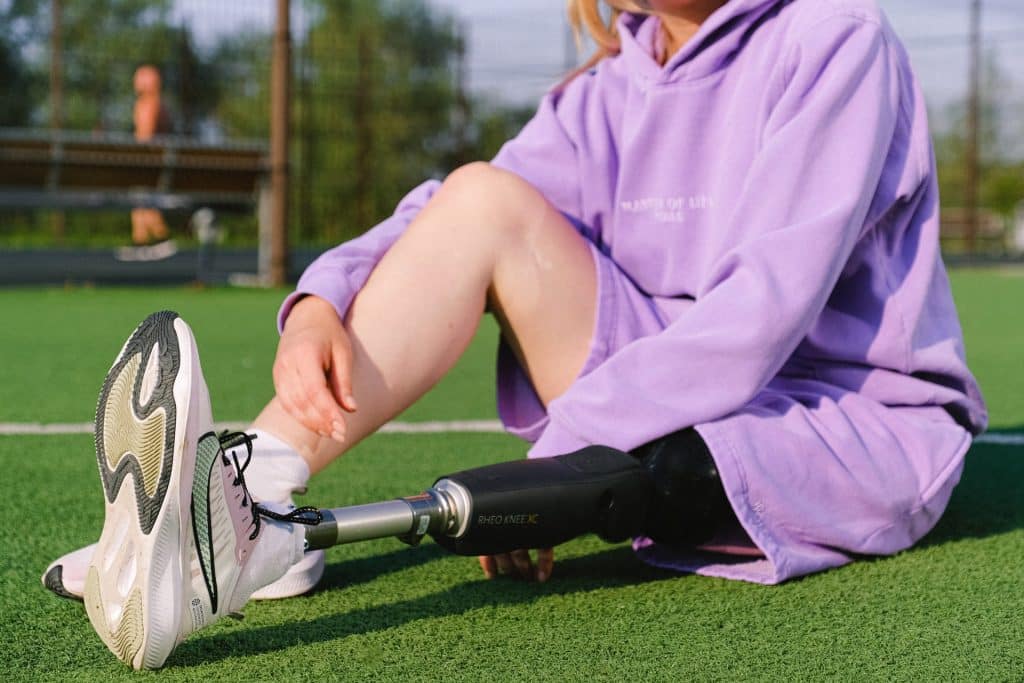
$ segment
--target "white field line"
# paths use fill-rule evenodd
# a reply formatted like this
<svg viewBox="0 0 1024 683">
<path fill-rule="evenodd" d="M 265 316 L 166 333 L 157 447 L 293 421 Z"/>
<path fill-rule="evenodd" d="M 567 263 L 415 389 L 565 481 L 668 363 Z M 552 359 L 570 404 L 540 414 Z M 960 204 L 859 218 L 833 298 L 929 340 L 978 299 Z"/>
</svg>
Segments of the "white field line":
<svg viewBox="0 0 1024 683">
<path fill-rule="evenodd" d="M 1020 433 L 993 433 L 989 434 L 983 434 L 973 440 L 977 443 L 983 443 L 999 445 L 1019 446 L 1024 445 L 1024 434 Z"/>
<path fill-rule="evenodd" d="M 397 422 L 391 422 L 383 426 L 379 432 L 386 433 L 414 434 L 419 433 L 502 433 L 503 429 L 499 420 L 466 420 L 461 421 Z M 49 435 L 92 434 L 94 430 L 93 422 L 79 423 L 0 423 L 0 435 Z M 215 425 L 216 429 L 242 430 L 249 427 L 251 423 L 241 422 L 222 422 Z"/>
<path fill-rule="evenodd" d="M 463 420 L 459 421 L 396 422 L 388 423 L 379 431 L 383 433 L 414 434 L 425 433 L 439 434 L 444 433 L 502 433 L 503 429 L 500 420 Z M 92 434 L 94 429 L 94 423 L 0 423 L 0 436 L 9 435 L 47 435 Z M 1024 446 L 1024 433 L 988 433 L 974 439 L 976 443 L 1010 446 Z M 216 424 L 216 429 L 243 430 L 250 426 L 247 422 L 223 422 Z"/>
</svg>

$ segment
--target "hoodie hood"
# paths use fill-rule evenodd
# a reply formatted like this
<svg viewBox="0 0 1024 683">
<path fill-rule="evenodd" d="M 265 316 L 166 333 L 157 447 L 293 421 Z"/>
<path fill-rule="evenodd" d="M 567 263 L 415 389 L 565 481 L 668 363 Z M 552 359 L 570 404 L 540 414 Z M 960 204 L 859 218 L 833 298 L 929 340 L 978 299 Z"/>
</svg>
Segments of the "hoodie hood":
<svg viewBox="0 0 1024 683">
<path fill-rule="evenodd" d="M 730 0 L 706 19 L 695 35 L 662 67 L 652 57 L 652 46 L 655 34 L 661 23 L 655 15 L 624 13 L 618 18 L 618 28 L 621 44 L 621 56 L 629 71 L 646 80 L 663 83 L 701 78 L 721 70 L 731 62 L 733 55 L 741 48 L 750 32 L 767 16 L 791 0 Z"/>
</svg>

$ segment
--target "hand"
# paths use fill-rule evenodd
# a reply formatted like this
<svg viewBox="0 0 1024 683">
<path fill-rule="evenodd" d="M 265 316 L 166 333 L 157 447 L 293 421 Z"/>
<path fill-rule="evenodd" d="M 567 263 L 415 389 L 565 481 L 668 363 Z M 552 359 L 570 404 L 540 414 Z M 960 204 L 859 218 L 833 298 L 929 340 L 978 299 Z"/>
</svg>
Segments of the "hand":
<svg viewBox="0 0 1024 683">
<path fill-rule="evenodd" d="M 357 408 L 351 384 L 352 349 L 349 336 L 332 305 L 317 296 L 306 296 L 295 304 L 289 314 L 279 342 L 273 369 L 273 376 L 276 393 L 286 411 L 308 429 L 323 436 L 343 443 L 346 430 L 344 411 L 355 412 Z"/>
<path fill-rule="evenodd" d="M 529 550 L 517 550 L 510 553 L 491 556 L 479 556 L 479 561 L 487 579 L 493 579 L 499 574 L 514 574 L 525 580 L 541 582 L 547 581 L 552 572 L 554 559 L 552 548 L 536 550 L 536 564 L 531 559 Z"/>
</svg>

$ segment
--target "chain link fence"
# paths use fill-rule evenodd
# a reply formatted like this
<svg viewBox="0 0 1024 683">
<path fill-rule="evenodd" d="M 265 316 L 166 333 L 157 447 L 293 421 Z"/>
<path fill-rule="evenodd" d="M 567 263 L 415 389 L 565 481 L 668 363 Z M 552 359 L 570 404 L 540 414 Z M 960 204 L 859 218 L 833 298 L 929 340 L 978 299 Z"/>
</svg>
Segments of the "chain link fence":
<svg viewBox="0 0 1024 683">
<path fill-rule="evenodd" d="M 526 74 L 515 68 L 488 72 L 500 96 L 472 94 L 467 84 L 467 30 L 446 7 L 421 0 L 292 0 L 291 171 L 290 231 L 293 244 L 325 246 L 356 235 L 388 215 L 406 192 L 426 178 L 441 176 L 460 163 L 488 157 L 526 121 L 533 107 L 500 97 L 502 80 L 512 76 L 537 78 L 537 68 Z M 34 2 L 0 0 L 0 112 L 0 127 L 39 130 L 54 127 L 102 139 L 133 134 L 133 74 L 140 65 L 151 64 L 160 71 L 169 133 L 216 146 L 255 141 L 266 144 L 269 137 L 271 64 L 275 0 L 93 0 Z M 128 217 L 123 213 L 69 213 L 57 222 L 49 211 L 7 211 L 0 221 L 0 241 L 9 245 L 115 244 L 128 239 Z M 222 216 L 232 243 L 256 242 L 255 216 Z M 188 216 L 170 218 L 172 230 L 188 239 Z M 549 70 L 552 84 L 561 73 L 557 61 Z"/>
<path fill-rule="evenodd" d="M 389 214 L 402 195 L 427 177 L 438 176 L 468 160 L 489 158 L 527 119 L 540 95 L 578 62 L 564 16 L 564 3 L 547 0 L 465 3 L 454 0 L 292 0 L 291 193 L 289 225 L 293 244 L 325 247 L 359 233 Z M 275 0 L 0 0 L 0 126 L 47 130 L 54 126 L 96 136 L 132 134 L 132 74 L 141 63 L 159 67 L 173 134 L 215 145 L 268 141 L 270 118 L 270 75 Z M 1024 12 L 1016 0 L 985 0 L 987 23 L 982 27 L 985 68 L 981 90 L 981 204 L 1006 221 L 1021 195 L 1021 84 L 1017 70 Z M 945 6 L 924 21 L 917 1 L 881 0 L 909 49 L 930 105 L 944 204 L 952 209 L 964 206 L 965 131 L 962 74 L 950 78 L 949 63 L 962 63 L 967 43 L 963 22 L 955 22 L 967 5 Z M 59 222 L 47 211 L 0 211 L 0 245 L 117 244 L 129 239 L 126 213 L 69 213 Z M 222 216 L 233 243 L 256 242 L 255 216 Z M 188 217 L 173 218 L 178 233 L 188 235 Z"/>
</svg>

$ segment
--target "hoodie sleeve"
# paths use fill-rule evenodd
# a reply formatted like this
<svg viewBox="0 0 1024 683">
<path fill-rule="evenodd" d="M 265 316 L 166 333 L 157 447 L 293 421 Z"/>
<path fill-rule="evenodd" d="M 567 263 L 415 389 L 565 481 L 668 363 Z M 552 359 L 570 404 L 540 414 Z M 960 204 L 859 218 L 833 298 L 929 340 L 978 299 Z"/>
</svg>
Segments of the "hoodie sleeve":
<svg viewBox="0 0 1024 683">
<path fill-rule="evenodd" d="M 543 458 L 596 442 L 627 450 L 673 431 L 723 417 L 749 403 L 778 372 L 821 313 L 864 227 L 894 133 L 900 108 L 898 67 L 878 23 L 844 15 L 834 16 L 805 31 L 788 52 L 783 89 L 766 122 L 760 150 L 752 164 L 725 232 L 745 236 L 711 266 L 688 310 L 661 333 L 627 345 L 548 406 L 550 424 L 529 454 Z"/>
<path fill-rule="evenodd" d="M 439 188 L 442 183 L 431 179 L 414 189 L 401 200 L 394 214 L 359 237 L 329 250 L 316 259 L 301 276 L 295 291 L 286 298 L 279 311 L 278 326 L 280 332 L 293 305 L 304 295 L 317 295 L 333 304 L 340 318 L 344 316 L 356 295 L 364 285 L 378 262 Z M 564 125 L 564 108 L 558 103 L 566 97 L 579 99 L 579 90 L 589 78 L 582 75 L 560 94 L 550 93 L 544 96 L 536 113 L 516 137 L 506 143 L 492 161 L 493 165 L 518 174 L 532 184 L 560 210 L 570 212 L 578 211 L 579 199 L 578 175 L 575 147 Z"/>
</svg>

